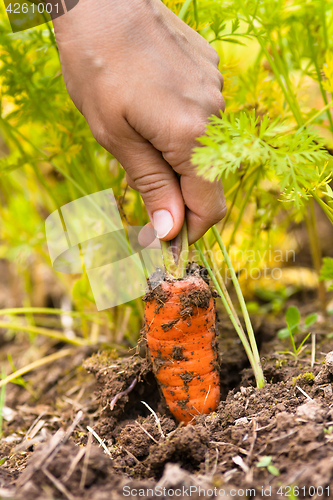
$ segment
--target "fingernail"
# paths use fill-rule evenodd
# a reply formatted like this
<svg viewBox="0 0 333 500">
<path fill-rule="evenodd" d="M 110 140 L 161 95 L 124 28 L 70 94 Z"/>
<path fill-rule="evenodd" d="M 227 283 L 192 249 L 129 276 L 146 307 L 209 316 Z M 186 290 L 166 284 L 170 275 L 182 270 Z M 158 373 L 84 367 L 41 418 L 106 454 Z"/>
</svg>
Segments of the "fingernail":
<svg viewBox="0 0 333 500">
<path fill-rule="evenodd" d="M 160 239 L 164 238 L 170 231 L 173 227 L 173 219 L 171 213 L 167 210 L 161 209 L 163 210 L 158 210 L 153 213 L 153 221 L 154 229 L 157 233 L 157 237 Z"/>
</svg>

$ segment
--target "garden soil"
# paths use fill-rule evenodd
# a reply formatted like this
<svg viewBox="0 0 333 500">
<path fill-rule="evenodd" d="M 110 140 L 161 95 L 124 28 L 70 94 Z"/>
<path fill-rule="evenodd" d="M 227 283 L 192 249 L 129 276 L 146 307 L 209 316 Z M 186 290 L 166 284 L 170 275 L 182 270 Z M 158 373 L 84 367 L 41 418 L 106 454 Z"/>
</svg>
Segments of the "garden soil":
<svg viewBox="0 0 333 500">
<path fill-rule="evenodd" d="M 91 350 L 78 348 L 73 356 L 38 370 L 25 377 L 29 389 L 10 383 L 6 393 L 4 431 L 0 443 L 0 498 L 13 498 L 19 500 L 83 499 L 92 500 L 142 498 L 328 498 L 333 497 L 333 362 L 330 353 L 333 349 L 332 317 L 321 317 L 316 326 L 316 363 L 311 367 L 312 348 L 309 342 L 296 361 L 290 354 L 279 352 L 289 350 L 289 343 L 278 341 L 277 330 L 284 326 L 283 316 L 258 316 L 253 319 L 267 382 L 265 388 L 257 389 L 243 349 L 226 316 L 220 311 L 218 326 L 222 399 L 217 411 L 209 415 L 196 414 L 194 425 L 179 426 L 168 411 L 157 386 L 143 339 L 139 344 L 138 352 L 117 357 L 113 350 L 95 353 Z M 300 308 L 303 315 L 318 310 L 318 305 L 309 296 Z M 6 352 L 9 344 L 2 344 L 0 352 Z"/>
</svg>

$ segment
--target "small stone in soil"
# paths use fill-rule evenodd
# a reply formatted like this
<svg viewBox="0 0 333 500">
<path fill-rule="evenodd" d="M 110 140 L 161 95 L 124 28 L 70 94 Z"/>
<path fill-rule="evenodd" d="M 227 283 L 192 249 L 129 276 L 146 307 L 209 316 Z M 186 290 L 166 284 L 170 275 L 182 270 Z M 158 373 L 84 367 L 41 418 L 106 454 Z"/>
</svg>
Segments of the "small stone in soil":
<svg viewBox="0 0 333 500">
<path fill-rule="evenodd" d="M 326 356 L 325 361 L 325 365 L 327 369 L 330 374 L 333 374 L 333 351 L 330 351 Z"/>
<path fill-rule="evenodd" d="M 319 422 L 323 421 L 325 417 L 325 411 L 320 404 L 319 404 L 315 401 L 309 401 L 298 407 L 296 412 L 297 416 L 303 419 L 308 420 Z"/>
</svg>

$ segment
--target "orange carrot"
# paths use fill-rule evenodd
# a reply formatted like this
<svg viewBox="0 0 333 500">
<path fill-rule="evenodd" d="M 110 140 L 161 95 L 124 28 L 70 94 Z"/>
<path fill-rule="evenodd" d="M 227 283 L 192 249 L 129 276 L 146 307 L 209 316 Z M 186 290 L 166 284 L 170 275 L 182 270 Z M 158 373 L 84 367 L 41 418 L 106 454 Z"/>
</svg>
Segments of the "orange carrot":
<svg viewBox="0 0 333 500">
<path fill-rule="evenodd" d="M 189 423 L 196 415 L 210 413 L 216 409 L 220 398 L 217 346 L 215 328 L 215 311 L 214 300 L 208 286 L 200 276 L 196 275 L 180 280 L 170 278 L 161 282 L 159 286 L 145 297 L 145 327 L 147 341 L 153 364 L 153 369 L 169 409 L 178 421 Z"/>
</svg>

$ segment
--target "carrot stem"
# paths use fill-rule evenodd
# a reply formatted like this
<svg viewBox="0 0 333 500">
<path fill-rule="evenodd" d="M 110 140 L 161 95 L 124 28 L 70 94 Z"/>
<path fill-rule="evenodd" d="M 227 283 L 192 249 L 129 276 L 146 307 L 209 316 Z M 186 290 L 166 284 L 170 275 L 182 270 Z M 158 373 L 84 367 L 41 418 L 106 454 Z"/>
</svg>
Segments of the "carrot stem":
<svg viewBox="0 0 333 500">
<path fill-rule="evenodd" d="M 234 317 L 237 322 L 238 325 L 241 330 L 242 334 L 246 339 L 246 336 L 243 328 L 236 311 L 234 307 L 230 296 L 227 289 L 220 271 L 219 270 L 215 262 L 209 257 L 209 262 L 222 291 L 224 296 L 228 303 Z M 208 251 L 209 250 L 207 242 L 205 238 L 205 237 L 202 238 L 206 251 Z"/>
<path fill-rule="evenodd" d="M 255 374 L 258 387 L 263 387 L 265 384 L 265 382 L 256 340 L 251 322 L 244 298 L 232 264 L 226 249 L 218 231 L 214 225 L 212 229 L 218 244 L 222 252 L 230 273 L 231 278 L 236 291 L 237 295 L 241 308 L 244 318 L 251 347 L 254 360 L 256 367 Z"/>
<path fill-rule="evenodd" d="M 166 272 L 175 278 L 180 279 L 184 277 L 188 260 L 189 249 L 187 228 L 186 219 L 185 220 L 181 231 L 177 237 L 170 241 L 161 241 L 161 245 L 164 263 Z"/>
<path fill-rule="evenodd" d="M 218 282 L 207 261 L 202 251 L 197 243 L 193 244 L 199 253 L 201 260 L 203 264 L 206 268 L 220 296 L 229 317 L 242 343 L 247 355 L 256 378 L 258 387 L 259 387 L 258 381 L 260 378 L 260 373 L 258 373 L 257 366 L 249 343 L 245 335 L 244 331 L 240 328 L 236 319 L 233 314 L 228 302 Z M 259 386 L 262 387 L 262 385 Z"/>
<path fill-rule="evenodd" d="M 233 245 L 236 234 L 239 226 L 242 220 L 243 215 L 253 191 L 259 180 L 260 173 L 261 173 L 259 169 L 257 173 L 257 174 L 254 178 L 252 183 L 248 189 L 246 194 L 242 202 L 236 223 L 235 223 L 231 237 L 227 247 L 227 251 L 229 251 L 230 247 Z"/>
</svg>

